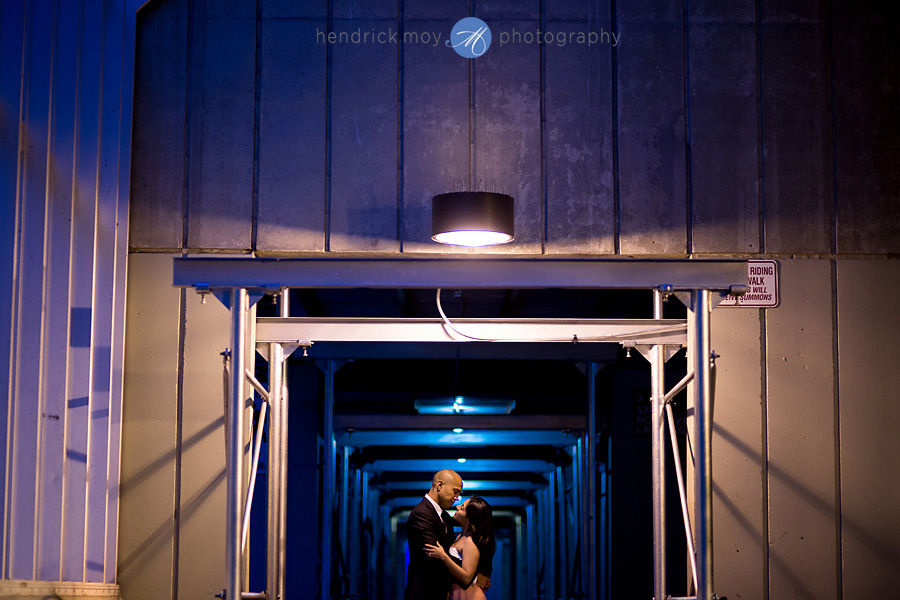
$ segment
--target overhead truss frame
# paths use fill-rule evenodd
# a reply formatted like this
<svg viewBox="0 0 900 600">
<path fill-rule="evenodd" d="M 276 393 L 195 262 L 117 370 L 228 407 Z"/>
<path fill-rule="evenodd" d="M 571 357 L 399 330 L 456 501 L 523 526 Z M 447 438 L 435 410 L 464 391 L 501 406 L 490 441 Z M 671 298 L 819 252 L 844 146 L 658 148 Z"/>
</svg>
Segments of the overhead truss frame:
<svg viewBox="0 0 900 600">
<path fill-rule="evenodd" d="M 477 342 L 481 340 L 607 343 L 613 342 L 638 349 L 651 362 L 654 565 L 654 597 L 666 598 L 664 431 L 667 403 L 677 390 L 665 394 L 662 367 L 675 348 L 688 347 L 690 374 L 679 386 L 693 379 L 695 419 L 696 547 L 688 550 L 695 562 L 696 599 L 712 600 L 711 433 L 712 429 L 711 390 L 710 312 L 726 294 L 741 295 L 746 290 L 746 260 L 446 257 L 370 257 L 230 258 L 202 256 L 174 258 L 173 284 L 216 296 L 231 312 L 232 328 L 230 402 L 227 408 L 226 579 L 224 599 L 253 598 L 284 600 L 287 418 L 284 360 L 295 350 L 320 341 L 400 341 Z M 482 289 L 487 288 L 646 289 L 654 292 L 654 319 L 626 322 L 615 320 L 467 320 L 454 323 L 466 331 L 465 338 L 439 320 L 305 319 L 288 317 L 285 300 L 280 319 L 248 319 L 249 307 L 264 295 L 281 293 L 291 287 L 308 288 Z M 244 515 L 250 499 L 243 501 L 244 417 L 244 384 L 249 380 L 261 391 L 270 411 L 270 469 L 268 519 L 271 533 L 267 550 L 267 592 L 243 592 L 242 570 Z M 335 469 L 333 419 L 330 403 L 326 402 L 326 444 L 333 452 L 326 452 L 324 519 L 328 524 Z M 267 393 L 247 372 L 255 347 L 261 349 L 275 366 Z M 673 293 L 691 310 L 687 321 L 662 320 L 661 299 Z M 596 597 L 593 554 L 585 543 L 588 597 Z M 693 542 L 680 472 L 679 481 L 688 544 Z M 595 464 L 593 424 L 588 422 L 588 464 Z M 593 525 L 592 492 L 588 477 L 587 528 Z M 335 360 L 327 361 L 326 380 L 333 379 Z M 328 578 L 323 574 L 322 599 L 328 599 Z M 330 540 L 323 540 L 323 550 L 330 548 Z"/>
</svg>

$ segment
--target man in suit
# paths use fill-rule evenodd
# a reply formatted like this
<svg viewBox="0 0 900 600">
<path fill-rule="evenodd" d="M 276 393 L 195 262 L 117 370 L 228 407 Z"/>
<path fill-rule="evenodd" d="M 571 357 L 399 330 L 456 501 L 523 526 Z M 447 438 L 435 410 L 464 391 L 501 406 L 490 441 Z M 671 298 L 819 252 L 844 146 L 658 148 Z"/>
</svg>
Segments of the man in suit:
<svg viewBox="0 0 900 600">
<path fill-rule="evenodd" d="M 450 469 L 440 471 L 434 475 L 431 487 L 423 499 L 412 510 L 407 521 L 407 530 L 409 557 L 407 580 L 404 600 L 446 600 L 451 583 L 450 573 L 440 560 L 425 555 L 424 547 L 426 543 L 442 546 L 446 552 L 454 541 L 453 530 L 453 520 L 447 511 L 462 493 L 463 483 L 459 475 Z"/>
</svg>

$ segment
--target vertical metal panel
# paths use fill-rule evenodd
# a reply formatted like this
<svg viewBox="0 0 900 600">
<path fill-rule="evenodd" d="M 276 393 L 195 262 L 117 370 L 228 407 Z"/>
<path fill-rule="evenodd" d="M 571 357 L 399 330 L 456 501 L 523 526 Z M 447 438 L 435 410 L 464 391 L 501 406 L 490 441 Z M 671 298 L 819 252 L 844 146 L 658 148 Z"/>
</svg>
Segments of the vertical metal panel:
<svg viewBox="0 0 900 600">
<path fill-rule="evenodd" d="M 897 84 L 896 66 L 900 43 L 897 18 L 892 6 L 876 4 L 871 6 L 842 2 L 834 9 L 832 35 L 834 135 L 836 141 L 834 166 L 837 239 L 837 251 L 841 253 L 897 253 L 900 249 L 900 230 L 896 225 L 900 220 L 900 181 L 896 167 L 900 160 L 900 121 L 896 108 L 900 103 L 900 88 Z"/>
<path fill-rule="evenodd" d="M 896 300 L 900 291 L 900 261 L 866 261 L 844 260 L 837 263 L 837 332 L 839 368 L 840 468 L 841 515 L 840 521 L 843 598 L 859 598 L 889 595 L 900 585 L 900 574 L 896 568 L 900 555 L 900 522 L 897 517 L 896 500 L 900 495 L 900 480 L 896 476 L 895 466 L 900 462 L 900 446 L 897 442 L 897 432 L 900 427 L 900 406 L 897 402 L 897 365 L 900 361 L 900 320 Z"/>
<path fill-rule="evenodd" d="M 616 10 L 621 42 L 618 51 L 618 139 L 620 207 L 620 248 L 622 253 L 648 254 L 683 253 L 686 249 L 686 176 L 684 93 L 684 31 L 681 5 L 667 4 L 654 0 L 643 0 L 631 3 L 617 3 Z"/>
<path fill-rule="evenodd" d="M 70 301 L 72 314 L 68 360 L 68 406 L 66 414 L 66 452 L 64 461 L 65 515 L 71 517 L 64 520 L 62 578 L 69 581 L 80 581 L 84 578 L 85 546 L 85 518 L 87 502 L 90 411 L 91 384 L 94 359 L 92 345 L 94 310 L 95 239 L 98 227 L 97 218 L 99 189 L 98 180 L 100 141 L 100 111 L 102 79 L 102 5 L 86 2 L 81 8 L 77 123 L 76 128 L 74 193 L 72 219 Z"/>
<path fill-rule="evenodd" d="M 434 195 L 451 190 L 452 180 L 461 180 L 466 186 L 469 174 L 469 62 L 445 46 L 435 47 L 424 45 L 404 44 L 401 53 L 401 78 L 402 126 L 401 135 L 402 201 L 400 213 L 402 251 L 441 251 L 431 239 L 431 200 Z M 446 38 L 453 23 L 469 14 L 468 2 L 461 0 L 438 3 L 404 3 L 403 31 L 441 31 Z"/>
<path fill-rule="evenodd" d="M 122 98 L 123 92 L 123 35 L 124 7 L 122 3 L 112 3 L 104 6 L 102 21 L 95 26 L 102 37 L 102 90 L 100 99 L 99 166 L 97 177 L 97 227 L 95 231 L 92 324 L 92 355 L 89 439 L 88 452 L 88 485 L 85 546 L 85 581 L 102 583 L 105 579 L 104 561 L 106 556 L 107 485 L 109 481 L 110 405 L 112 397 L 112 368 L 114 305 L 117 291 L 116 272 L 116 245 L 119 202 L 119 169 Z M 122 216 L 123 228 L 127 223 L 127 213 Z M 131 95 L 130 87 L 125 93 Z"/>
<path fill-rule="evenodd" d="M 180 463 L 177 574 L 177 597 L 199 597 L 211 590 L 219 591 L 226 585 L 222 567 L 226 564 L 225 547 L 225 525 L 230 517 L 225 511 L 226 497 L 226 407 L 223 400 L 228 392 L 224 382 L 224 362 L 220 353 L 226 348 L 233 348 L 230 333 L 229 310 L 210 296 L 203 305 L 198 294 L 188 291 L 185 301 L 183 344 L 183 361 L 181 367 L 181 416 L 178 451 L 174 459 Z"/>
<path fill-rule="evenodd" d="M 0 11 L 0 197 L 8 199 L 18 198 L 20 99 L 23 81 L 23 41 L 25 37 L 25 3 L 6 3 Z M 17 201 L 0 202 L 0 239 L 5 240 L 0 246 L 0 314 L 3 318 L 0 330 L 0 411 L 4 422 L 0 429 L 0 461 L 5 474 L 8 463 L 8 441 L 12 436 L 9 410 L 12 406 L 10 384 L 13 379 L 10 364 L 14 327 L 9 316 L 13 314 L 15 283 L 16 238 L 18 205 Z M 0 496 L 0 509 L 3 519 L 2 540 L 8 539 L 8 494 L 5 490 Z M 4 541 L 2 559 L 0 563 L 0 577 L 8 578 L 6 550 L 7 546 Z"/>
<path fill-rule="evenodd" d="M 545 124 L 543 134 L 545 164 L 547 253 L 614 253 L 614 219 L 612 99 L 608 84 L 612 79 L 612 42 L 589 45 L 578 42 L 577 34 L 611 32 L 609 1 L 593 0 L 585 5 L 556 0 L 546 2 L 545 30 L 555 34 L 555 42 L 544 45 L 543 98 Z"/>
<path fill-rule="evenodd" d="M 261 251 L 324 251 L 326 139 L 326 46 L 324 42 L 326 3 L 317 3 L 314 19 L 280 18 L 263 18 L 261 25 L 259 88 L 259 155 L 257 248 Z"/>
<path fill-rule="evenodd" d="M 106 487 L 106 532 L 103 583 L 115 583 L 117 574 L 119 499 L 121 464 L 122 424 L 126 295 L 131 164 L 132 128 L 136 24 L 136 14 L 142 0 L 124 0 L 123 6 L 121 38 L 122 68 L 120 93 L 119 128 L 116 202 L 117 206 L 116 229 L 113 311 L 111 374 L 111 389 L 109 421 L 110 428 L 107 463 L 108 475 Z"/>
<path fill-rule="evenodd" d="M 59 4 L 53 22 L 53 57 L 50 105 L 47 189 L 45 293 L 43 367 L 41 442 L 38 459 L 40 479 L 35 500 L 38 506 L 36 559 L 36 577 L 43 580 L 57 580 L 61 578 L 61 534 L 63 523 L 63 458 L 65 454 L 65 420 L 67 404 L 66 373 L 70 313 L 69 306 L 70 256 L 75 124 L 75 107 L 78 46 L 78 29 L 67 25 L 78 22 L 81 7 L 76 3 Z"/>
<path fill-rule="evenodd" d="M 502 0 L 475 4 L 475 13 L 492 26 L 492 45 L 484 55 L 469 61 L 474 75 L 474 168 L 473 175 L 476 189 L 493 190 L 503 185 L 515 199 L 515 242 L 496 247 L 494 251 L 505 253 L 540 253 L 543 247 L 544 227 L 543 169 L 541 159 L 541 47 L 539 43 L 501 45 L 499 37 L 505 32 L 538 32 L 541 24 L 540 3 Z"/>
<path fill-rule="evenodd" d="M 771 597 L 812 597 L 825 600 L 838 597 L 835 579 L 822 574 L 834 572 L 836 547 L 835 480 L 835 420 L 834 407 L 830 265 L 828 261 L 786 260 L 781 262 L 781 306 L 768 312 L 766 339 L 767 398 L 769 553 L 769 593 Z"/>
<path fill-rule="evenodd" d="M 174 516 L 178 508 L 175 504 L 175 463 L 177 403 L 179 394 L 180 330 L 184 317 L 181 311 L 181 292 L 165 284 L 171 276 L 171 256 L 162 254 L 135 254 L 130 256 L 128 279 L 129 299 L 127 309 L 125 368 L 128 374 L 124 383 L 123 436 L 128 442 L 123 446 L 120 502 L 118 580 L 124 597 L 137 600 L 153 600 L 172 597 L 172 583 L 175 543 Z M 222 395 L 217 398 L 217 416 L 223 413 Z M 224 446 L 222 434 L 215 436 L 219 449 Z M 204 555 L 214 546 L 209 543 L 204 549 Z"/>
<path fill-rule="evenodd" d="M 255 5 L 244 2 L 218 2 L 208 1 L 195 9 L 193 25 L 196 36 L 188 42 L 193 46 L 189 52 L 201 52 L 198 58 L 190 60 L 195 72 L 191 81 L 193 99 L 190 105 L 191 148 L 188 246 L 196 248 L 250 249 L 253 181 L 256 30 Z"/>
<path fill-rule="evenodd" d="M 178 248 L 182 247 L 185 173 L 186 88 L 188 68 L 188 2 L 151 2 L 139 12 L 140 33 L 137 37 L 137 66 L 135 81 L 133 121 L 134 125 L 134 152 L 131 167 L 134 177 L 131 187 L 130 218 L 130 247 L 138 249 Z"/>
<path fill-rule="evenodd" d="M 9 502 L 7 518 L 9 551 L 7 576 L 14 579 L 33 579 L 35 575 L 34 560 L 37 524 L 37 512 L 35 506 L 35 490 L 39 479 L 37 458 L 41 442 L 40 436 L 42 372 L 42 343 L 45 275 L 43 271 L 45 252 L 46 187 L 48 148 L 50 77 L 53 13 L 52 4 L 48 1 L 30 3 L 27 14 L 24 66 L 21 162 L 19 195 L 16 199 L 19 209 L 16 268 L 14 294 L 16 304 L 13 309 L 13 347 L 10 398 L 30 400 L 11 404 L 9 420 L 13 441 L 7 467 Z"/>
<path fill-rule="evenodd" d="M 334 32 L 349 34 L 360 31 L 375 38 L 363 43 L 331 43 L 332 61 L 331 84 L 331 154 L 330 249 L 336 251 L 395 251 L 399 249 L 397 212 L 398 134 L 398 58 L 401 45 L 389 35 L 397 33 L 397 1 L 382 0 L 360 7 L 348 0 L 338 0 L 334 5 Z M 365 17 L 358 12 L 364 10 Z"/>
<path fill-rule="evenodd" d="M 759 208 L 758 185 L 756 43 L 754 4 L 701 2 L 690 3 L 689 60 L 691 155 L 691 217 L 693 252 L 759 252 Z"/>
<path fill-rule="evenodd" d="M 713 499 L 714 562 L 717 593 L 752 598 L 765 598 L 766 531 L 763 519 L 765 498 L 763 490 L 764 460 L 762 409 L 760 327 L 760 309 L 725 309 L 713 310 L 711 318 L 711 349 L 720 356 L 716 362 L 716 380 L 712 447 L 714 492 Z M 681 590 L 671 591 L 677 596 Z"/>
<path fill-rule="evenodd" d="M 831 131 L 829 120 L 829 78 L 825 76 L 828 58 L 828 26 L 824 21 L 825 6 L 813 3 L 805 6 L 776 2 L 764 2 L 760 12 L 760 49 L 762 81 L 761 96 L 763 139 L 763 175 L 765 215 L 765 252 L 827 252 L 831 249 L 832 227 L 832 176 Z"/>
</svg>

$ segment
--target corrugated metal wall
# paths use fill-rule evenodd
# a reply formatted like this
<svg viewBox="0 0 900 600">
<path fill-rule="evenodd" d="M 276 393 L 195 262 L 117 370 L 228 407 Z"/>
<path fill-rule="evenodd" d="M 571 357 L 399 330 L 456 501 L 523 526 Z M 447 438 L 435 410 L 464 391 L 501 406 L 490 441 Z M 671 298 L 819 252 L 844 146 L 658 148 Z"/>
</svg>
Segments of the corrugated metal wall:
<svg viewBox="0 0 900 600">
<path fill-rule="evenodd" d="M 127 237 L 132 86 L 136 2 L 34 2 L 5 2 L 0 5 L 0 218 L 3 242 L 0 246 L 0 312 L 10 316 L 0 328 L 0 384 L 5 390 L 0 408 L 5 417 L 0 446 L 4 467 L 2 579 L 111 583 L 116 581 L 118 491 Z M 103 587 L 85 585 L 77 589 L 101 591 Z M 28 592 L 16 584 L 11 591 Z"/>
</svg>

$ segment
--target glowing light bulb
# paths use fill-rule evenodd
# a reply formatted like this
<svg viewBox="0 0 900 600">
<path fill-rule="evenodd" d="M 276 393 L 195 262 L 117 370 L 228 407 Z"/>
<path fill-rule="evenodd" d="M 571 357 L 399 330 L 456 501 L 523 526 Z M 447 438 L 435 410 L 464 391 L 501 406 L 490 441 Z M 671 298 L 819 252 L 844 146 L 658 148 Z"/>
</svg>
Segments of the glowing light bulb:
<svg viewBox="0 0 900 600">
<path fill-rule="evenodd" d="M 437 242 L 452 245 L 470 247 L 479 247 L 507 243 L 513 240 L 513 236 L 506 233 L 494 231 L 465 230 L 438 233 L 431 238 Z"/>
</svg>

